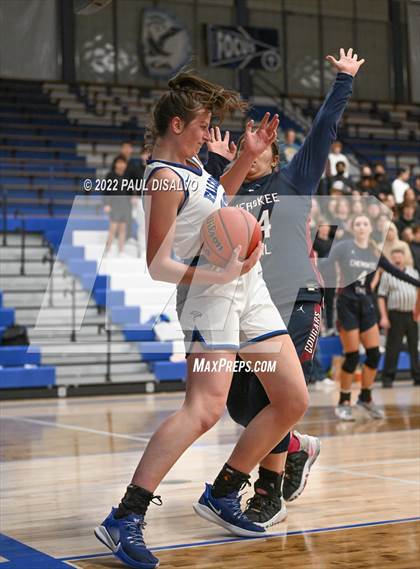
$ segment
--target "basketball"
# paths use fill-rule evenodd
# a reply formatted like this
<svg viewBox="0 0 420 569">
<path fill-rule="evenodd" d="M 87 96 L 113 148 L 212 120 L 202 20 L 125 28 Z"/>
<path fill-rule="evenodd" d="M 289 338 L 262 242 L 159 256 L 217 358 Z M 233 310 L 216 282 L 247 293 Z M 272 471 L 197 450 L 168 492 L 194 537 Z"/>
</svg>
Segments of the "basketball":
<svg viewBox="0 0 420 569">
<path fill-rule="evenodd" d="M 243 261 L 249 257 L 262 239 L 262 235 L 261 226 L 253 215 L 243 209 L 235 207 L 225 207 L 214 212 L 207 217 L 202 225 L 201 236 L 203 243 L 202 253 L 211 264 L 222 267 L 226 265 L 231 257 L 235 248 L 240 245 L 241 249 L 239 260 Z"/>
</svg>

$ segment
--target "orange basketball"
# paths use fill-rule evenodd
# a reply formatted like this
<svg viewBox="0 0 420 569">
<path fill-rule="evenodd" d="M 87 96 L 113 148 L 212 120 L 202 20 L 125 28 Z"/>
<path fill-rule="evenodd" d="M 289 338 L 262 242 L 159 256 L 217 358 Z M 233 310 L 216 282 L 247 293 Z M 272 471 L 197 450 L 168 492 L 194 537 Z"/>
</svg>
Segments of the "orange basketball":
<svg viewBox="0 0 420 569">
<path fill-rule="evenodd" d="M 230 259 L 235 248 L 240 245 L 241 247 L 241 253 L 239 259 L 243 261 L 248 258 L 262 239 L 262 235 L 261 226 L 253 215 L 243 209 L 235 207 L 225 207 L 210 214 L 205 220 L 202 226 L 201 233 L 201 237 L 203 242 L 202 255 L 205 256 L 210 263 L 222 267 L 224 267 Z"/>
</svg>

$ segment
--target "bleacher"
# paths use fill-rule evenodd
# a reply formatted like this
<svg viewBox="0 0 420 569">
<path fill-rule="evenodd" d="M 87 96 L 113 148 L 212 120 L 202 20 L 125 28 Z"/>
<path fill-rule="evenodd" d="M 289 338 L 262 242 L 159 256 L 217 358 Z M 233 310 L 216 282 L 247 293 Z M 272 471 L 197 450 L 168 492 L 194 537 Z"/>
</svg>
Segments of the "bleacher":
<svg viewBox="0 0 420 569">
<path fill-rule="evenodd" d="M 409 166 L 413 168 L 413 175 L 420 174 L 420 111 L 418 106 L 412 105 L 350 101 L 342 119 L 339 133 L 340 139 L 344 141 L 347 151 L 355 153 L 361 163 L 383 162 L 391 179 L 396 176 L 397 168 Z M 291 99 L 294 105 L 300 107 L 306 116 L 313 117 L 322 101 L 302 98 Z"/>
<path fill-rule="evenodd" d="M 99 124 L 92 125 L 77 119 L 43 91 L 40 83 L 13 81 L 0 81 L 0 114 L 3 126 L 0 142 L 0 195 L 2 200 L 1 231 L 6 231 L 7 245 L 1 249 L 0 286 L 3 290 L 2 299 L 7 305 L 0 308 L 0 331 L 15 321 L 28 327 L 31 347 L 17 349 L 3 361 L 9 365 L 1 369 L 0 388 L 12 390 L 22 387 L 49 386 L 69 388 L 129 384 L 155 389 L 158 381 L 181 380 L 185 374 L 185 362 L 172 363 L 173 346 L 171 342 L 158 341 L 151 312 L 125 303 L 125 292 L 111 286 L 111 276 L 106 273 L 106 263 L 99 271 L 100 258 L 85 258 L 85 251 L 98 235 L 106 235 L 108 220 L 102 213 L 101 197 L 80 194 L 82 180 L 96 176 L 96 169 L 86 164 L 86 157 L 78 153 L 78 145 L 101 145 L 107 157 L 115 154 L 116 145 L 126 139 L 137 140 L 141 133 L 131 127 L 107 126 L 102 119 Z M 37 372 L 28 356 L 33 350 L 45 365 Z M 84 241 L 74 248 L 72 242 L 77 231 L 85 231 Z M 72 330 L 72 317 L 83 321 L 80 330 Z M 72 288 L 76 294 L 75 309 L 72 313 Z M 56 260 L 53 269 L 45 259 L 50 256 Z M 133 300 L 138 291 L 132 290 L 127 296 Z M 50 295 L 54 298 L 51 307 L 45 304 Z M 55 288 L 51 294 L 51 274 Z M 106 328 L 110 328 L 108 343 Z"/>
<path fill-rule="evenodd" d="M 0 195 L 2 200 L 1 231 L 7 232 L 8 246 L 2 248 L 0 286 L 3 291 L 0 307 L 0 332 L 15 320 L 29 328 L 30 350 L 18 349 L 0 357 L 0 388 L 9 389 L 36 385 L 42 374 L 44 386 L 69 389 L 96 386 L 105 388 L 116 384 L 139 385 L 150 390 L 156 389 L 163 381 L 182 381 L 185 375 L 182 340 L 174 305 L 174 286 L 152 281 L 142 259 L 133 257 L 128 259 L 102 258 L 109 220 L 103 215 L 101 197 L 81 193 L 82 180 L 105 174 L 122 140 L 132 140 L 139 151 L 148 114 L 157 92 L 151 91 L 145 93 L 134 87 L 91 85 L 72 86 L 61 83 L 44 83 L 1 80 L 0 85 L 0 116 L 3 128 L 0 137 Z M 350 150 L 363 162 L 382 160 L 392 171 L 403 163 L 418 166 L 419 111 L 411 106 L 391 106 L 352 102 L 344 117 L 341 135 Z M 319 102 L 299 99 L 282 101 L 282 128 L 294 127 L 303 132 Z M 265 110 L 278 111 L 273 102 L 260 97 L 253 112 L 257 119 Z M 224 126 L 236 134 L 242 130 L 243 117 L 236 115 Z M 83 324 L 75 331 L 71 321 L 74 316 Z M 51 305 L 45 305 L 47 297 L 54 299 Z M 54 289 L 51 293 L 51 274 L 54 280 Z M 72 309 L 72 293 L 76 298 Z"/>
</svg>

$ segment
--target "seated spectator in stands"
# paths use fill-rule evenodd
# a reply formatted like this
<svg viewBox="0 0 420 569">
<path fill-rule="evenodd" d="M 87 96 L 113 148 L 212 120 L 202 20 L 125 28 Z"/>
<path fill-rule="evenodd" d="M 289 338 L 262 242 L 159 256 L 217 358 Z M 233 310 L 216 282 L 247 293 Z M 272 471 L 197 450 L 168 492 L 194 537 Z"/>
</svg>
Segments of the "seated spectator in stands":
<svg viewBox="0 0 420 569">
<path fill-rule="evenodd" d="M 410 168 L 400 168 L 397 173 L 397 178 L 393 181 L 392 186 L 392 190 L 397 206 L 403 202 L 404 192 L 410 187 L 408 183 L 410 176 Z"/>
<path fill-rule="evenodd" d="M 321 212 L 319 204 L 317 200 L 313 199 L 311 203 L 311 210 L 309 220 L 310 218 L 310 226 L 311 232 L 314 231 L 313 235 L 314 237 L 316 232 L 319 224 L 319 220 L 321 219 Z"/>
<path fill-rule="evenodd" d="M 285 133 L 285 142 L 280 145 L 279 149 L 280 163 L 280 167 L 283 167 L 289 163 L 300 148 L 300 144 L 296 142 L 296 132 L 292 129 L 288 129 Z"/>
<path fill-rule="evenodd" d="M 331 189 L 335 182 L 341 181 L 343 185 L 343 195 L 350 195 L 353 188 L 354 184 L 350 176 L 346 174 L 346 164 L 342 161 L 338 161 L 336 164 L 336 171 L 337 173 L 333 176 L 329 176 L 328 179 Z"/>
<path fill-rule="evenodd" d="M 109 214 L 110 218 L 110 225 L 104 254 L 109 255 L 114 238 L 118 235 L 118 245 L 119 253 L 123 254 L 126 238 L 127 226 L 131 219 L 131 204 L 132 194 L 124 191 L 122 187 L 122 183 L 125 178 L 125 174 L 127 166 L 127 159 L 123 156 L 117 156 L 113 162 L 111 170 L 106 177 L 107 180 L 117 180 L 116 185 L 120 191 L 106 194 L 104 198 L 104 212 Z"/>
<path fill-rule="evenodd" d="M 327 165 L 327 176 L 335 176 L 337 173 L 336 166 L 338 162 L 344 162 L 345 166 L 345 170 L 344 172 L 346 177 L 349 176 L 349 172 L 350 166 L 349 162 L 346 156 L 342 153 L 343 146 L 341 142 L 336 141 L 331 144 L 331 152 L 329 153 Z"/>
<path fill-rule="evenodd" d="M 420 203 L 420 175 L 418 175 L 415 177 L 414 184 L 414 189 L 416 196 L 418 202 Z"/>
<path fill-rule="evenodd" d="M 351 217 L 350 202 L 349 198 L 340 198 L 336 200 L 336 205 L 331 222 L 332 228 L 330 234 L 333 238 L 334 237 L 339 240 L 346 239 L 350 238 L 352 234 L 350 230 Z"/>
<path fill-rule="evenodd" d="M 378 203 L 373 202 L 368 204 L 367 209 L 367 215 L 369 218 L 373 229 L 372 236 L 373 241 L 379 241 L 382 237 L 382 233 L 378 231 L 376 227 L 379 217 L 382 213 Z"/>
<path fill-rule="evenodd" d="M 384 365 L 382 376 L 383 387 L 392 387 L 393 382 L 397 371 L 398 359 L 402 346 L 403 337 L 406 336 L 409 350 L 412 376 L 414 380 L 414 385 L 420 385 L 420 365 L 418 345 L 418 326 L 413 316 L 413 311 L 415 307 L 417 298 L 417 289 L 413 285 L 407 284 L 385 272 L 381 278 L 378 294 L 378 303 L 381 317 L 380 326 L 387 331 L 386 347 Z M 391 261 L 396 267 L 415 278 L 419 278 L 419 273 L 414 269 L 405 265 L 403 251 L 397 247 L 392 250 Z"/>
<path fill-rule="evenodd" d="M 362 169 L 361 176 L 359 181 L 355 187 L 362 195 L 371 195 L 373 191 L 374 181 L 372 175 L 368 173 L 367 169 Z"/>
<path fill-rule="evenodd" d="M 403 207 L 407 205 L 411 205 L 415 208 L 417 208 L 418 204 L 417 198 L 416 195 L 415 190 L 410 187 L 405 191 L 402 206 Z"/>
<path fill-rule="evenodd" d="M 374 173 L 373 182 L 372 193 L 382 199 L 387 195 L 392 194 L 392 188 L 385 169 L 382 163 L 376 163 L 374 167 Z"/>
<path fill-rule="evenodd" d="M 333 182 L 331 186 L 329 191 L 329 195 L 340 197 L 338 196 L 348 195 L 346 191 L 346 187 L 342 181 L 338 180 Z"/>
<path fill-rule="evenodd" d="M 363 177 L 372 177 L 373 175 L 371 167 L 368 165 L 363 165 L 360 170 L 360 176 Z"/>
<path fill-rule="evenodd" d="M 414 262 L 414 266 L 420 274 L 420 225 L 417 225 L 412 228 L 413 234 L 413 239 L 410 244 L 410 248 L 413 258 Z"/>
<path fill-rule="evenodd" d="M 413 227 L 406 227 L 402 232 L 401 234 L 401 238 L 403 241 L 404 242 L 410 245 L 414 239 Z"/>
<path fill-rule="evenodd" d="M 387 223 L 383 228 L 382 239 L 378 242 L 382 243 L 382 254 L 392 263 L 392 252 L 396 247 L 403 251 L 404 255 L 404 266 L 413 266 L 413 257 L 409 245 L 405 242 L 399 239 L 397 227 L 394 223 Z"/>
<path fill-rule="evenodd" d="M 416 225 L 416 206 L 409 204 L 403 206 L 401 210 L 401 214 L 396 224 L 400 234 L 407 228 Z"/>
<path fill-rule="evenodd" d="M 390 226 L 391 220 L 389 214 L 390 213 L 386 213 L 382 212 L 377 219 L 376 223 L 376 227 L 380 232 L 381 236 L 380 239 L 378 239 L 377 243 L 382 243 L 384 240 Z"/>
<path fill-rule="evenodd" d="M 361 199 L 360 200 L 360 196 L 356 195 L 353 194 L 353 197 L 351 201 L 351 214 L 352 216 L 361 215 L 364 213 L 364 205 Z"/>
</svg>

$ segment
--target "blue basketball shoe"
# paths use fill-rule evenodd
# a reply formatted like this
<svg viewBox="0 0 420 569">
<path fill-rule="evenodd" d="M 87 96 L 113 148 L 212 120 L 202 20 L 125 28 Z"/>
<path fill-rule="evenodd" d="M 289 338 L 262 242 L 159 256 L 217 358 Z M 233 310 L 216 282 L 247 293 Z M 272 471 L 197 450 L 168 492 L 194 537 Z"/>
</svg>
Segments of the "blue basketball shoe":
<svg viewBox="0 0 420 569">
<path fill-rule="evenodd" d="M 111 512 L 105 520 L 94 531 L 96 537 L 106 546 L 112 551 L 115 556 L 128 566 L 138 569 L 154 569 L 159 566 L 159 561 L 146 546 L 143 537 L 143 530 L 145 526 L 144 517 L 133 513 L 122 518 L 115 518 L 114 515 L 117 509 L 113 508 Z"/>
<path fill-rule="evenodd" d="M 243 537 L 248 537 L 263 536 L 265 533 L 265 528 L 250 521 L 242 511 L 240 504 L 241 499 L 238 492 L 234 492 L 222 498 L 214 498 L 212 495 L 212 485 L 206 483 L 204 492 L 197 503 L 193 507 L 196 513 L 207 520 L 217 524 L 226 529 L 235 535 Z"/>
</svg>

